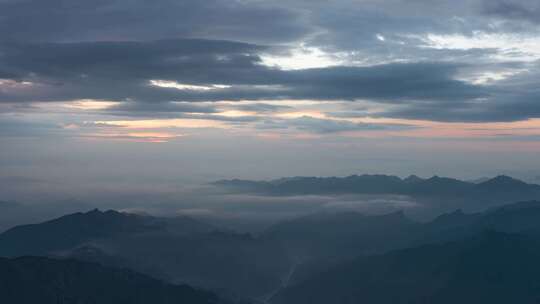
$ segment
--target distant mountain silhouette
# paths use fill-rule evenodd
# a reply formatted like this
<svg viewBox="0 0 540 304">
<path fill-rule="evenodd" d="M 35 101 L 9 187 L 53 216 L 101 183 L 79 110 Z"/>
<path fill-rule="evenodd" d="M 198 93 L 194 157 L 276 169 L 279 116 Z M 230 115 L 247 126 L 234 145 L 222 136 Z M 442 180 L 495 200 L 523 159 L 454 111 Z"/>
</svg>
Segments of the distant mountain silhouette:
<svg viewBox="0 0 540 304">
<path fill-rule="evenodd" d="M 270 181 L 228 180 L 216 181 L 215 185 L 234 191 L 243 192 L 253 192 L 271 195 L 333 194 L 397 194 L 415 196 L 474 197 L 502 198 L 514 200 L 540 199 L 540 185 L 526 183 L 507 176 L 500 176 L 478 183 L 462 181 L 455 179 L 435 176 L 428 179 L 423 179 L 413 175 L 403 179 L 396 176 L 382 175 L 354 175 L 346 177 L 304 177 L 286 178 Z"/>
<path fill-rule="evenodd" d="M 411 175 L 402 180 L 409 184 L 413 184 L 418 183 L 424 181 L 424 179 L 419 177 L 415 175 Z"/>
<path fill-rule="evenodd" d="M 168 304 L 179 303 L 202 304 L 223 304 L 232 302 L 221 299 L 213 293 L 195 289 L 186 285 L 172 285 L 135 272 L 105 267 L 97 264 L 70 260 L 58 260 L 41 257 L 23 257 L 12 259 L 0 258 L 0 303 L 35 304 L 56 304 L 60 303 L 73 304 L 150 304 Z"/>
<path fill-rule="evenodd" d="M 324 304 L 331 303 L 410 304 L 431 303 L 444 304 L 463 303 L 467 304 L 486 303 L 538 303 L 540 296 L 540 244 L 537 239 L 523 236 L 493 232 L 486 232 L 476 237 L 442 245 L 430 245 L 396 251 L 382 255 L 362 258 L 341 265 L 283 290 L 272 299 L 272 304 Z"/>
<path fill-rule="evenodd" d="M 434 176 L 428 179 L 413 184 L 409 187 L 407 187 L 403 194 L 416 195 L 459 195 L 462 193 L 466 193 L 474 190 L 474 184 L 450 178 Z"/>
<path fill-rule="evenodd" d="M 327 177 L 323 178 L 317 177 L 306 177 L 284 178 L 276 180 L 268 181 L 228 180 L 219 181 L 214 184 L 226 187 L 233 190 L 260 192 L 278 195 L 301 194 L 341 193 L 395 193 L 405 191 L 406 184 L 399 177 L 384 175 L 354 175 L 343 178 L 335 177 Z"/>
<path fill-rule="evenodd" d="M 467 181 L 469 182 L 477 184 L 485 182 L 491 179 L 492 178 L 486 177 L 479 177 L 481 178 L 472 179 Z"/>
<path fill-rule="evenodd" d="M 503 192 L 507 193 L 516 194 L 523 192 L 527 192 L 533 190 L 537 190 L 540 186 L 526 183 L 525 182 L 506 176 L 502 175 L 478 184 L 476 188 L 478 191 L 482 191 L 494 193 L 498 193 Z"/>
</svg>

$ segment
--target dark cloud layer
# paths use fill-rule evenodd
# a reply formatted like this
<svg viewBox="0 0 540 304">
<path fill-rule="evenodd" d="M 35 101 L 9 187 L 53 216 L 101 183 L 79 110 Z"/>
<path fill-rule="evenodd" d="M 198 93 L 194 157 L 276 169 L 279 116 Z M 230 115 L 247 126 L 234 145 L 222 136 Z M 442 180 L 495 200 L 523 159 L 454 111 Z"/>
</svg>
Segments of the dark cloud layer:
<svg viewBox="0 0 540 304">
<path fill-rule="evenodd" d="M 301 37 L 309 32 L 310 28 L 295 11 L 267 5 L 263 2 L 230 0 L 183 0 L 179 1 L 171 0 L 147 1 L 141 0 L 4 0 L 0 2 L 0 37 L 6 40 L 27 41 L 87 41 L 120 40 L 151 40 L 180 37 L 214 38 L 236 40 L 287 42 Z"/>
<path fill-rule="evenodd" d="M 264 47 L 248 44 L 219 41 L 182 39 L 145 42 L 112 42 L 8 45 L 1 48 L 0 70 L 18 80 L 35 83 L 35 89 L 17 91 L 12 96 L 5 94 L 3 101 L 26 101 L 67 100 L 88 98 L 114 100 L 169 101 L 208 101 L 270 98 L 275 99 L 344 99 L 351 100 L 366 98 L 394 102 L 411 99 L 424 100 L 458 100 L 476 98 L 485 95 L 481 88 L 453 79 L 459 65 L 443 63 L 416 63 L 406 64 L 396 63 L 364 67 L 334 67 L 288 71 L 262 66 L 258 52 L 263 51 Z M 200 91 L 196 90 L 158 87 L 149 85 L 150 80 L 163 80 L 198 86 L 227 85 L 232 87 Z"/>
<path fill-rule="evenodd" d="M 414 128 L 411 126 L 396 124 L 385 124 L 387 125 L 379 124 L 357 123 L 352 122 L 327 119 L 315 118 L 307 116 L 302 116 L 302 117 L 286 120 L 280 120 L 264 121 L 257 126 L 261 129 L 283 128 L 292 127 L 304 131 L 322 134 L 327 134 L 354 131 L 371 131 L 394 130 L 401 130 Z"/>
<path fill-rule="evenodd" d="M 512 0 L 485 0 L 483 8 L 485 14 L 489 15 L 517 21 L 528 21 L 534 23 L 540 23 L 540 4 L 534 1 Z"/>
<path fill-rule="evenodd" d="M 182 113 L 217 113 L 216 107 L 186 104 L 204 101 L 275 100 L 303 99 L 349 101 L 368 100 L 381 105 L 378 116 L 446 121 L 508 121 L 539 117 L 535 81 L 515 80 L 522 76 L 537 80 L 537 65 L 528 66 L 525 74 L 493 83 L 483 84 L 462 80 L 463 71 L 483 72 L 497 49 L 489 45 L 461 48 L 427 47 L 421 37 L 427 34 L 474 36 L 475 31 L 497 32 L 493 18 L 510 22 L 522 20 L 537 21 L 538 5 L 519 0 L 475 1 L 405 1 L 401 0 L 365 1 L 340 0 L 330 3 L 323 1 L 226 1 L 162 0 L 153 2 L 140 0 L 86 1 L 46 0 L 0 0 L 0 100 L 5 103 L 28 103 L 42 101 L 70 101 L 84 99 L 106 100 L 120 102 L 107 110 L 110 114 L 130 116 L 178 117 Z M 285 70 L 263 64 L 265 54 L 284 55 L 299 45 L 317 48 L 345 58 L 339 66 L 293 70 Z M 245 106 L 244 110 L 265 113 L 279 109 L 260 105 Z M 152 80 L 169 81 L 160 87 L 152 84 Z M 175 89 L 174 82 L 185 87 Z"/>
</svg>

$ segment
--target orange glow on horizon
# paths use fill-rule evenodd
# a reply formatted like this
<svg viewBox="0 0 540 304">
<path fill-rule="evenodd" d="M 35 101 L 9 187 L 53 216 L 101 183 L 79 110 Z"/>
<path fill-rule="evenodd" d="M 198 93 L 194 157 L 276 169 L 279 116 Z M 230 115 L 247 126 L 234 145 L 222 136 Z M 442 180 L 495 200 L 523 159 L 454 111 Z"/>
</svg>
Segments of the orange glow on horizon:
<svg viewBox="0 0 540 304">
<path fill-rule="evenodd" d="M 154 119 L 150 120 L 122 120 L 100 121 L 96 121 L 93 123 L 99 124 L 108 125 L 112 127 L 122 127 L 132 129 L 147 129 L 170 128 L 227 128 L 228 126 L 223 122 L 206 119 Z"/>
</svg>

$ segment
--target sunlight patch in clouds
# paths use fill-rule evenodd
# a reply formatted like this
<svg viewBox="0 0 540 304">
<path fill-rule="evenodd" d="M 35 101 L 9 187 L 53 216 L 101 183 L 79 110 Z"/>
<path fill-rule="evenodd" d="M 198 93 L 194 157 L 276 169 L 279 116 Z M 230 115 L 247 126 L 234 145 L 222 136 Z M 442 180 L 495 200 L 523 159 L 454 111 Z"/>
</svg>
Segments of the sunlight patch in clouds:
<svg viewBox="0 0 540 304">
<path fill-rule="evenodd" d="M 321 68 L 335 66 L 343 64 L 343 61 L 335 55 L 331 55 L 316 47 L 308 47 L 303 44 L 294 49 L 287 55 L 278 55 L 262 54 L 261 57 L 262 63 L 267 66 L 274 67 L 284 70 L 294 70 L 314 68 Z"/>
<path fill-rule="evenodd" d="M 290 119 L 297 118 L 305 117 L 322 118 L 327 118 L 325 114 L 318 111 L 312 111 L 307 110 L 303 111 L 295 111 L 277 114 L 276 117 L 285 118 L 292 118 Z"/>
<path fill-rule="evenodd" d="M 376 34 L 376 37 L 378 40 L 383 42 L 386 41 L 385 35 L 384 37 L 382 34 Z"/>
<path fill-rule="evenodd" d="M 18 88 L 30 86 L 34 83 L 27 81 L 18 81 L 10 79 L 1 79 L 0 77 L 0 89 L 3 87 L 13 87 Z"/>
<path fill-rule="evenodd" d="M 540 59 L 540 38 L 537 36 L 514 34 L 498 33 L 489 33 L 481 31 L 475 31 L 470 36 L 459 34 L 435 34 L 431 33 L 424 36 L 413 36 L 411 37 L 419 39 L 423 42 L 423 47 L 438 49 L 463 50 L 480 49 L 493 49 L 498 50 L 496 54 L 489 56 L 494 59 L 499 60 L 526 61 L 531 62 Z"/>
<path fill-rule="evenodd" d="M 183 136 L 182 134 L 176 134 L 160 132 L 130 132 L 128 133 L 104 133 L 92 134 L 83 136 L 84 138 L 91 139 L 105 139 L 119 141 L 137 142 L 148 143 L 166 143 Z"/>
<path fill-rule="evenodd" d="M 118 103 L 116 102 L 110 101 L 88 100 L 79 100 L 75 101 L 64 104 L 64 108 L 65 107 L 73 109 L 86 110 L 103 110 L 108 108 Z"/>
<path fill-rule="evenodd" d="M 92 123 L 100 125 L 123 127 L 127 128 L 138 129 L 145 129 L 168 128 L 226 128 L 227 126 L 225 123 L 218 121 L 203 119 L 155 119 L 151 120 L 122 120 L 100 121 L 95 121 Z"/>
<path fill-rule="evenodd" d="M 217 115 L 221 116 L 230 117 L 242 117 L 247 116 L 260 115 L 259 113 L 250 111 L 231 110 L 227 110 L 222 112 L 211 114 L 217 116 Z"/>
<path fill-rule="evenodd" d="M 482 72 L 476 75 L 472 75 L 468 77 L 462 79 L 476 85 L 484 85 L 503 80 L 516 75 L 526 70 L 515 70 L 513 71 L 488 71 Z"/>
<path fill-rule="evenodd" d="M 199 91 L 205 91 L 230 88 L 232 86 L 219 84 L 214 84 L 206 86 L 198 85 L 192 85 L 179 83 L 174 81 L 160 80 L 151 80 L 149 81 L 150 85 L 159 87 L 168 88 L 172 88 L 180 90 Z"/>
</svg>

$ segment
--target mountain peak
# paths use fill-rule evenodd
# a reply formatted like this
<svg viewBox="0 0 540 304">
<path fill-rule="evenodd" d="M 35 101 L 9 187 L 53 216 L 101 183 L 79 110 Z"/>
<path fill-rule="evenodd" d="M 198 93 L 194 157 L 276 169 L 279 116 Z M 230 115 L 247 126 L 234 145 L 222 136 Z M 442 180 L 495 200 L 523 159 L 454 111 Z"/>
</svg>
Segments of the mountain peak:
<svg viewBox="0 0 540 304">
<path fill-rule="evenodd" d="M 98 209 L 94 209 L 84 213 L 80 212 L 67 215 L 48 221 L 38 224 L 24 225 L 13 227 L 0 235 L 0 241 L 10 245 L 0 249 L 0 254 L 10 256 L 15 253 L 18 255 L 35 254 L 45 254 L 55 250 L 62 250 L 93 239 L 123 234 L 131 234 L 154 231 L 161 229 L 160 225 L 155 225 L 143 217 L 127 213 L 123 213 L 110 210 L 103 212 Z M 17 241 L 24 240 L 24 242 Z"/>
<path fill-rule="evenodd" d="M 426 180 L 429 181 L 434 181 L 438 182 L 449 181 L 459 181 L 457 180 L 452 178 L 446 177 L 441 177 L 437 175 L 434 175 L 430 178 Z"/>
<path fill-rule="evenodd" d="M 446 227 L 450 227 L 463 225 L 469 223 L 469 220 L 475 216 L 473 215 L 468 215 L 464 213 L 462 209 L 458 209 L 452 212 L 440 215 L 434 219 L 431 223 L 432 226 Z"/>
<path fill-rule="evenodd" d="M 94 209 L 93 209 L 82 214 L 90 215 L 94 215 L 111 214 L 120 214 L 122 213 L 112 210 L 103 211 L 97 208 L 96 208 Z"/>
<path fill-rule="evenodd" d="M 507 175 L 499 175 L 492 179 L 492 180 L 509 181 L 518 181 L 518 180 L 511 177 Z"/>
<path fill-rule="evenodd" d="M 500 175 L 481 183 L 478 185 L 483 185 L 502 186 L 513 186 L 526 185 L 528 184 L 524 182 L 506 175 Z"/>
<path fill-rule="evenodd" d="M 409 183 L 414 183 L 423 181 L 424 179 L 421 178 L 416 175 L 412 174 L 414 175 L 410 175 L 403 180 L 404 182 Z"/>
</svg>

